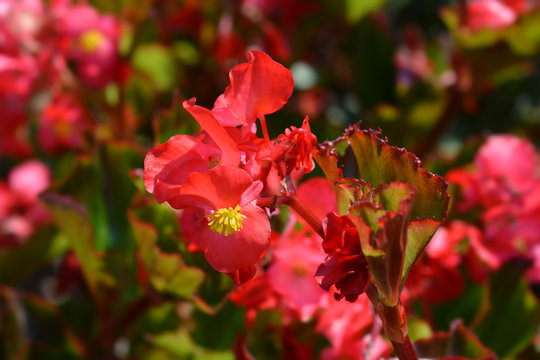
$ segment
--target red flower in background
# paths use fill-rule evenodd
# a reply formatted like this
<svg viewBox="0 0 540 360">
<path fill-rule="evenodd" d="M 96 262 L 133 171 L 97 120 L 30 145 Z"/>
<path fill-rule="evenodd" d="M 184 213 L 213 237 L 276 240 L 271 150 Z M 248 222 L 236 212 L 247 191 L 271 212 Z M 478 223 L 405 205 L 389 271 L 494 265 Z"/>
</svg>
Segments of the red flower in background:
<svg viewBox="0 0 540 360">
<path fill-rule="evenodd" d="M 324 259 L 325 255 L 320 247 L 318 235 L 306 236 L 305 232 L 292 231 L 281 238 L 279 243 L 274 248 L 272 252 L 274 260 L 268 270 L 268 276 L 269 282 L 275 292 L 283 296 L 287 301 L 287 305 L 299 312 L 301 319 L 306 319 L 312 316 L 316 310 L 320 305 L 321 300 L 325 293 L 314 279 L 317 268 Z"/>
<path fill-rule="evenodd" d="M 53 153 L 58 152 L 63 150 L 78 149 L 82 148 L 84 144 L 84 135 L 90 128 L 84 109 L 77 99 L 73 96 L 69 94 L 57 94 L 49 105 L 45 107 L 41 114 L 39 127 L 37 136 L 41 146 L 48 152 Z"/>
<path fill-rule="evenodd" d="M 389 345 L 380 334 L 382 327 L 379 320 L 375 318 L 367 296 L 361 296 L 353 303 L 349 302 L 337 301 L 329 297 L 322 313 L 317 322 L 316 330 L 326 336 L 330 342 L 330 346 L 322 350 L 321 359 L 329 360 L 346 359 L 380 359 L 388 357 L 391 353 L 391 349 Z M 364 353 L 370 354 L 364 358 Z"/>
</svg>

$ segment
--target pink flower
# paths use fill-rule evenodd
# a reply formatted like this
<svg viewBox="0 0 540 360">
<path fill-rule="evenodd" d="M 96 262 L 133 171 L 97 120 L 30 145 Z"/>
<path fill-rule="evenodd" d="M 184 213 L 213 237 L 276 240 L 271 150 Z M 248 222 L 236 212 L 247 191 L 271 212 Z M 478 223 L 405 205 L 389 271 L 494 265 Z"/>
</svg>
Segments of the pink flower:
<svg viewBox="0 0 540 360">
<path fill-rule="evenodd" d="M 477 205 L 482 210 L 481 221 L 484 231 L 482 237 L 471 237 L 471 251 L 467 256 L 467 265 L 474 278 L 481 279 L 485 276 L 486 270 L 494 269 L 513 257 L 533 258 L 531 249 L 540 242 L 540 188 L 540 177 L 537 172 L 539 161 L 534 146 L 527 141 L 512 135 L 496 135 L 490 137 L 479 150 L 474 161 L 476 167 L 466 171 L 459 169 L 453 170 L 447 178 L 461 186 L 465 201 L 457 206 L 462 210 L 468 210 Z M 481 268 L 473 265 L 479 260 L 486 265 Z"/>
<path fill-rule="evenodd" d="M 58 6 L 56 10 L 60 31 L 68 40 L 70 45 L 68 53 L 70 57 L 77 61 L 79 75 L 88 85 L 98 88 L 104 87 L 108 82 L 113 81 L 118 74 L 118 48 L 119 28 L 116 19 L 110 15 L 100 15 L 93 7 L 84 5 L 76 6 Z"/>
<path fill-rule="evenodd" d="M 379 359 L 387 357 L 391 354 L 391 349 L 388 343 L 384 341 L 380 333 L 382 326 L 374 318 L 373 313 L 367 296 L 360 296 L 354 303 L 346 302 L 339 302 L 330 297 L 317 323 L 316 328 L 318 332 L 322 333 L 329 339 L 331 346 L 323 350 L 321 358 L 326 360 L 349 359 Z M 365 352 L 369 355 L 364 357 Z"/>
<path fill-rule="evenodd" d="M 517 16 L 513 9 L 507 6 L 502 2 L 498 0 L 475 0 L 467 3 L 467 26 L 473 31 L 488 29 L 495 30 L 507 27 L 516 21 Z"/>
<path fill-rule="evenodd" d="M 289 306 L 299 311 L 303 319 L 310 317 L 318 307 L 322 297 L 325 293 L 315 280 L 314 276 L 317 269 L 320 264 L 324 259 L 325 255 L 317 241 L 313 238 L 304 237 L 302 233 L 296 232 L 284 237 L 278 245 L 273 251 L 274 261 L 268 270 L 269 281 L 275 291 L 287 299 Z"/>
<path fill-rule="evenodd" d="M 48 221 L 48 214 L 38 200 L 38 195 L 48 187 L 50 183 L 50 170 L 42 163 L 35 160 L 30 160 L 13 168 L 8 175 L 7 183 L 0 183 L 0 244 L 4 246 L 11 246 L 25 241 L 28 237 L 32 235 L 36 227 Z"/>
<path fill-rule="evenodd" d="M 475 158 L 475 164 L 480 175 L 484 180 L 487 196 L 495 196 L 495 193 L 503 191 L 507 193 L 507 189 L 514 193 L 523 193 L 529 191 L 536 184 L 537 176 L 537 170 L 539 166 L 539 160 L 534 147 L 530 142 L 519 138 L 513 135 L 495 135 L 490 137 L 486 142 L 479 150 Z"/>
</svg>

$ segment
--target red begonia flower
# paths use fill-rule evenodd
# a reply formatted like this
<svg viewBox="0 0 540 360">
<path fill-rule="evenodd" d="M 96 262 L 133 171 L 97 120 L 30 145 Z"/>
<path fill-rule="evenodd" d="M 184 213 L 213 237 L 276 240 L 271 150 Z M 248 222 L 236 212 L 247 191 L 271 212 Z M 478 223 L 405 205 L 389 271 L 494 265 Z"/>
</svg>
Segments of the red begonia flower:
<svg viewBox="0 0 540 360">
<path fill-rule="evenodd" d="M 220 165 L 203 174 L 195 172 L 189 175 L 181 187 L 170 187 L 168 195 L 172 196 L 167 201 L 176 208 L 196 207 L 207 211 L 207 215 L 202 219 L 199 225 L 199 235 L 197 239 L 197 246 L 204 251 L 207 260 L 216 270 L 227 273 L 232 273 L 241 270 L 243 274 L 257 263 L 264 254 L 269 245 L 271 231 L 268 217 L 264 211 L 254 203 L 261 191 L 263 186 L 260 181 L 253 181 L 249 174 L 240 168 Z M 237 278 L 245 280 L 244 275 Z"/>
<path fill-rule="evenodd" d="M 278 110 L 287 102 L 293 91 L 294 83 L 292 75 L 290 71 L 263 52 L 253 50 L 249 52 L 249 61 L 234 67 L 229 71 L 230 84 L 226 89 L 224 93 L 224 98 L 227 105 L 230 110 L 239 120 L 241 125 L 254 122 L 259 116 L 273 113 Z"/>
</svg>

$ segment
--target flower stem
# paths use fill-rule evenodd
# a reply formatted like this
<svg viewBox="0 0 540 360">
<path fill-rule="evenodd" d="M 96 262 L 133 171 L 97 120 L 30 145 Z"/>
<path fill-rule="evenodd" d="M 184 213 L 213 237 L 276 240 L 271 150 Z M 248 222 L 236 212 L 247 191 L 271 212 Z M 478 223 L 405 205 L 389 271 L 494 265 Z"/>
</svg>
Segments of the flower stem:
<svg viewBox="0 0 540 360">
<path fill-rule="evenodd" d="M 392 345 L 393 345 L 396 356 L 401 360 L 417 360 L 418 358 L 416 353 L 412 345 L 408 335 L 407 335 L 404 340 L 406 340 L 402 343 L 396 342 L 397 341 L 392 341 Z"/>
<path fill-rule="evenodd" d="M 391 341 L 396 355 L 401 360 L 417 360 L 418 358 L 408 336 L 407 321 L 403 305 L 399 302 L 393 306 L 384 305 L 380 298 L 377 290 L 374 285 L 370 285 L 366 291 L 366 293 L 373 305 L 375 310 L 381 319 L 386 334 Z"/>
<path fill-rule="evenodd" d="M 324 239 L 324 232 L 321 220 L 295 196 L 291 197 L 286 197 L 285 203 L 295 210 L 295 212 L 299 215 Z"/>
</svg>

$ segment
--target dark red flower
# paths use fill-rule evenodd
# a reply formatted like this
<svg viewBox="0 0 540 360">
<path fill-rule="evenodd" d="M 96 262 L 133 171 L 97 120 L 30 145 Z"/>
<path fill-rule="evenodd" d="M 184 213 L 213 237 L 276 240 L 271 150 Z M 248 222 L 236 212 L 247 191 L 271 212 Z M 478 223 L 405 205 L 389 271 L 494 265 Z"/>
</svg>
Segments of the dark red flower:
<svg viewBox="0 0 540 360">
<path fill-rule="evenodd" d="M 370 276 L 367 262 L 362 252 L 356 227 L 346 216 L 339 216 L 335 213 L 329 213 L 325 220 L 325 238 L 322 245 L 325 252 L 329 254 L 319 267 L 315 275 L 316 279 L 322 288 L 328 291 L 334 284 L 336 291 L 334 294 L 335 299 L 339 300 L 344 297 L 348 302 L 354 302 L 360 294 L 366 290 L 369 284 Z"/>
</svg>

